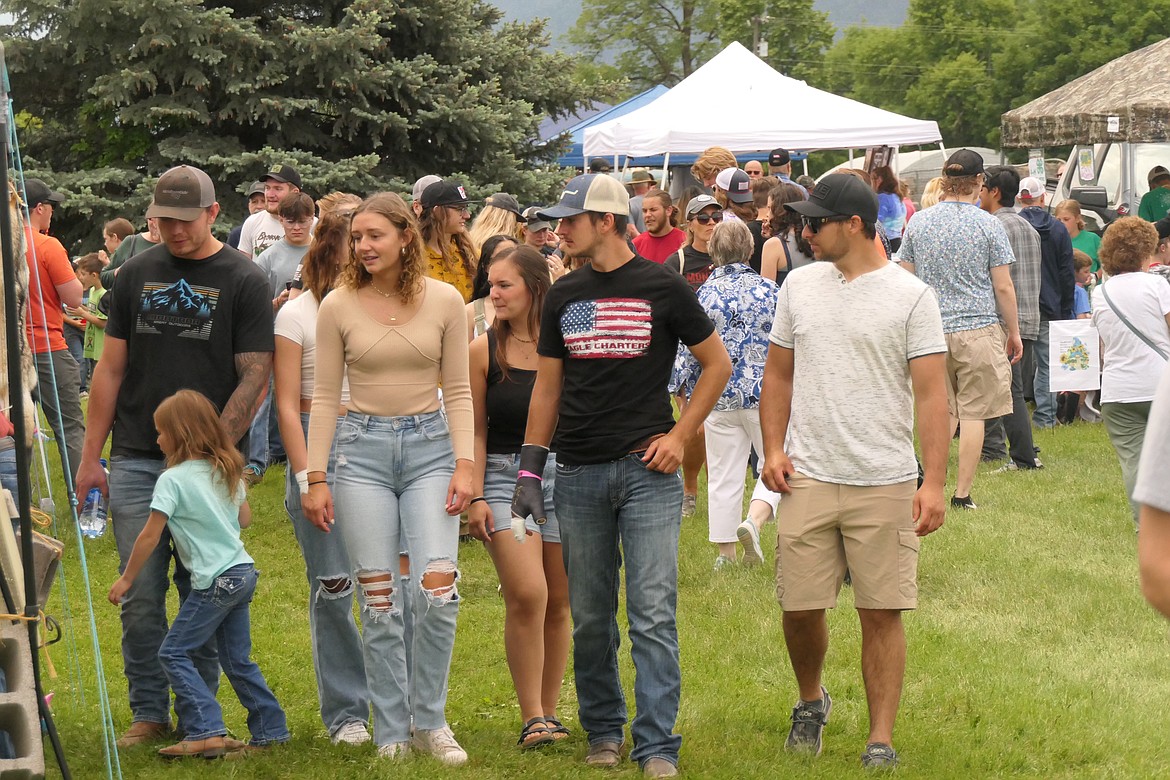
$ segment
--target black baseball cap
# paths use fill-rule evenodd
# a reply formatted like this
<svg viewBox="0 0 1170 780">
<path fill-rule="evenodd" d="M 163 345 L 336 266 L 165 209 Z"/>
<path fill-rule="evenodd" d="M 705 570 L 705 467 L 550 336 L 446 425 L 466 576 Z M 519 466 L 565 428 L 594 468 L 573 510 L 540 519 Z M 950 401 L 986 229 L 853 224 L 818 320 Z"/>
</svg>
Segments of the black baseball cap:
<svg viewBox="0 0 1170 780">
<path fill-rule="evenodd" d="M 877 221 L 878 207 L 877 198 L 871 187 L 861 178 L 848 174 L 831 174 L 823 178 L 813 189 L 808 199 L 784 204 L 787 210 L 809 217 L 858 216 L 863 222 L 872 223 Z"/>
<path fill-rule="evenodd" d="M 490 206 L 508 211 L 519 217 L 522 213 L 518 202 L 515 197 L 507 193 L 495 193 L 485 199 L 485 206 Z"/>
<path fill-rule="evenodd" d="M 431 184 L 423 190 L 420 201 L 424 211 L 436 206 L 466 206 L 471 202 L 468 198 L 465 190 L 462 184 L 454 180 L 443 180 Z"/>
<path fill-rule="evenodd" d="M 770 152 L 768 161 L 770 166 L 783 166 L 789 164 L 791 160 L 788 150 L 781 148 L 776 148 Z"/>
<path fill-rule="evenodd" d="M 25 191 L 27 206 L 30 210 L 34 208 L 41 203 L 47 202 L 56 205 L 63 203 L 65 196 L 61 193 L 51 190 L 42 180 L 35 178 L 29 178 L 25 180 Z"/>
<path fill-rule="evenodd" d="M 278 182 L 290 184 L 302 190 L 302 181 L 299 172 L 291 166 L 287 165 L 273 165 L 265 175 L 260 177 L 261 181 L 270 179 Z"/>
<path fill-rule="evenodd" d="M 946 161 L 943 168 L 943 175 L 949 177 L 960 177 L 973 176 L 984 173 L 984 162 L 981 155 L 969 149 L 960 149 L 952 154 Z"/>
<path fill-rule="evenodd" d="M 249 187 L 245 196 L 250 199 L 253 195 L 265 195 L 265 184 L 261 181 L 254 181 Z"/>
<path fill-rule="evenodd" d="M 1170 237 L 1170 217 L 1165 217 L 1153 223 L 1157 231 L 1160 242 Z"/>
<path fill-rule="evenodd" d="M 589 172 L 594 173 L 607 173 L 612 171 L 612 165 L 606 158 L 600 157 L 593 157 L 589 163 Z"/>
</svg>

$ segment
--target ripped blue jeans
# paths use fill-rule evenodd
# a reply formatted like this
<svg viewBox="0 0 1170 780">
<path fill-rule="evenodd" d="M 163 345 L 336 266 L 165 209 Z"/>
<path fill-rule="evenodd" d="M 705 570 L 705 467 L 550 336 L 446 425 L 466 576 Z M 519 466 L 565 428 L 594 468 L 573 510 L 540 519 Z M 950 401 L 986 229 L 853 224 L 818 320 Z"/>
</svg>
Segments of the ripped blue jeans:
<svg viewBox="0 0 1170 780">
<path fill-rule="evenodd" d="M 309 587 L 309 621 L 312 653 L 322 720 L 331 737 L 351 721 L 366 724 L 369 718 L 369 699 L 359 631 L 353 615 L 354 591 L 350 560 L 340 533 L 335 529 L 329 533 L 324 533 L 308 521 L 302 512 L 300 490 L 291 469 L 286 478 L 285 507 L 306 564 L 306 575 Z M 327 475 L 331 484 L 334 480 L 334 458 L 331 452 Z M 309 416 L 302 413 L 302 427 L 306 436 Z"/>
<path fill-rule="evenodd" d="M 378 417 L 350 412 L 338 425 L 336 438 L 335 527 L 345 541 L 362 605 L 363 653 L 373 715 L 375 744 L 382 745 L 409 740 L 411 725 L 424 731 L 444 727 L 447 686 L 459 606 L 457 561 L 459 518 L 445 513 L 446 494 L 455 464 L 448 426 L 441 412 L 408 417 Z M 408 552 L 410 560 L 409 600 L 402 598 L 398 566 L 400 550 Z M 403 604 L 413 604 L 413 632 L 409 666 L 407 660 Z"/>
</svg>

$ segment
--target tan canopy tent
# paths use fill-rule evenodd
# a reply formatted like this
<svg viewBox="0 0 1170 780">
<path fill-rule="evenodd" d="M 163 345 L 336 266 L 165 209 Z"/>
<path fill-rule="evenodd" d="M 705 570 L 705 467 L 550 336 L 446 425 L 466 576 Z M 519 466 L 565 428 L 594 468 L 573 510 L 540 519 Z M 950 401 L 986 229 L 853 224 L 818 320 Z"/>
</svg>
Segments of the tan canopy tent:
<svg viewBox="0 0 1170 780">
<path fill-rule="evenodd" d="M 1120 57 L 1073 81 L 1020 107 L 1004 113 L 1001 122 L 1003 147 L 1048 147 L 1078 144 L 1117 142 L 1144 143 L 1170 140 L 1170 37 L 1159 42 Z M 1110 117 L 1115 117 L 1114 130 L 1110 125 Z"/>
</svg>

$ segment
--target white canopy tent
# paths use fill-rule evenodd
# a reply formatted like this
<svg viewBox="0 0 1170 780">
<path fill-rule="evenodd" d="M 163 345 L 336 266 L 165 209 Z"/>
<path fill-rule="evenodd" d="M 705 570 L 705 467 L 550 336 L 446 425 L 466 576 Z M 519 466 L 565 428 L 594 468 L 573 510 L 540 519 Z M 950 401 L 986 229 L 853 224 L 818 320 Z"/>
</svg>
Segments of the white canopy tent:
<svg viewBox="0 0 1170 780">
<path fill-rule="evenodd" d="M 624 155 L 635 158 L 675 153 L 698 153 L 713 145 L 724 146 L 734 153 L 764 151 L 779 147 L 803 150 L 843 149 L 940 143 L 942 138 L 936 122 L 909 118 L 813 88 L 804 82 L 781 75 L 736 41 L 651 104 L 618 118 L 586 129 L 583 154 L 587 157 Z"/>
</svg>

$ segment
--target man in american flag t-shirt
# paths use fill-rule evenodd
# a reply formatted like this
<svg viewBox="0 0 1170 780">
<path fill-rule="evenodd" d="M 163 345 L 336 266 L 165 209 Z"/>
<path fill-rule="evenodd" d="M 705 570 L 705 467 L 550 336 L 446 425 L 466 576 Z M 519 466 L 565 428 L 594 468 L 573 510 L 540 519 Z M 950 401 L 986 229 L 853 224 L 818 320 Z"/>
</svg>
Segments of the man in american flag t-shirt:
<svg viewBox="0 0 1170 780">
<path fill-rule="evenodd" d="M 554 283 L 544 305 L 538 349 L 540 358 L 512 509 L 515 516 L 544 515 L 541 475 L 552 442 L 558 457 L 553 502 L 559 519 L 574 627 L 574 664 L 580 721 L 590 743 L 586 764 L 615 767 L 621 759 L 627 714 L 617 664 L 616 606 L 620 564 L 625 566 L 637 713 L 631 727 L 633 746 L 630 755 L 650 778 L 675 776 L 681 737 L 673 733 L 679 706 L 681 683 L 675 615 L 682 486 L 678 471 L 685 442 L 693 437 L 725 387 L 731 371 L 730 360 L 711 323 L 681 274 L 634 254 L 625 240 L 629 200 L 621 183 L 606 175 L 584 175 L 569 181 L 558 205 L 540 212 L 540 219 L 560 219 L 557 230 L 565 256 L 591 258 L 590 262 Z M 675 422 L 667 386 L 679 341 L 687 345 L 703 368 L 687 411 Z"/>
</svg>

